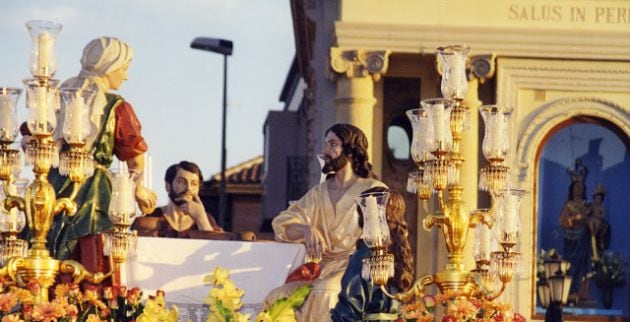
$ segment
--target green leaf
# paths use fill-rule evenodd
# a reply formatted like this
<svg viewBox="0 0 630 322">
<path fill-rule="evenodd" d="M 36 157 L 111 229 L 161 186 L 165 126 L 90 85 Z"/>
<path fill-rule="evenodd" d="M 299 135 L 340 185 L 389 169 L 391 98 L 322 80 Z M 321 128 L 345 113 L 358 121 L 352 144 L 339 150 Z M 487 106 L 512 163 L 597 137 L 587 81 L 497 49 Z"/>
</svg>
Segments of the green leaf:
<svg viewBox="0 0 630 322">
<path fill-rule="evenodd" d="M 292 313 L 294 309 L 298 309 L 302 306 L 312 287 L 312 285 L 303 285 L 295 290 L 289 297 L 285 298 L 281 298 L 277 300 L 270 306 L 268 310 L 269 314 L 273 321 L 275 321 L 280 317 Z"/>
<path fill-rule="evenodd" d="M 216 307 L 218 311 L 228 322 L 231 321 L 232 313 L 230 309 L 226 308 L 223 306 L 221 301 L 217 299 L 216 303 Z"/>
</svg>

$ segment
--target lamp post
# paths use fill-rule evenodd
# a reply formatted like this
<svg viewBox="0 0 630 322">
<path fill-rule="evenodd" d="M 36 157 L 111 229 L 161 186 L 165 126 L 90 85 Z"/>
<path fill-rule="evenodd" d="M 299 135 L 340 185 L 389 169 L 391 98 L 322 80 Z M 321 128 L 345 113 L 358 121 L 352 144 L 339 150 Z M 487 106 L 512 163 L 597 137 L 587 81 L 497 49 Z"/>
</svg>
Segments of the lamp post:
<svg viewBox="0 0 630 322">
<path fill-rule="evenodd" d="M 537 286 L 538 290 L 538 294 L 542 305 L 546 308 L 545 318 L 545 322 L 563 322 L 563 306 L 566 305 L 571 284 L 572 278 L 567 272 L 569 268 L 569 264 L 567 261 L 559 259 L 549 259 L 544 261 L 545 276 L 544 280 L 540 281 Z"/>
<path fill-rule="evenodd" d="M 226 185 L 225 181 L 226 155 L 226 110 L 227 104 L 226 100 L 227 84 L 227 56 L 232 54 L 233 46 L 233 42 L 229 40 L 215 38 L 201 37 L 196 37 L 191 43 L 190 48 L 197 49 L 222 54 L 224 59 L 223 78 L 223 95 L 222 118 L 221 154 L 221 180 L 220 185 L 219 208 L 218 224 L 221 226 L 225 226 L 226 206 Z"/>
</svg>

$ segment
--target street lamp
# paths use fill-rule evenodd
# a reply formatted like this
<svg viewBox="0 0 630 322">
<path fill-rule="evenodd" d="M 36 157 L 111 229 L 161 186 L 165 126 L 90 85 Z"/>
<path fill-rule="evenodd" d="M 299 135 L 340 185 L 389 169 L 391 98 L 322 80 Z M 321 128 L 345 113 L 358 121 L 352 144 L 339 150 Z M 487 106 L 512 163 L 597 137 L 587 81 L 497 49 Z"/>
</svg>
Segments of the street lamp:
<svg viewBox="0 0 630 322">
<path fill-rule="evenodd" d="M 545 322 L 559 322 L 563 321 L 562 310 L 563 312 L 563 306 L 566 305 L 571 284 L 571 276 L 567 273 L 569 268 L 569 262 L 559 259 L 551 259 L 544 260 L 545 278 L 537 283 L 538 293 L 542 306 L 546 308 L 545 318 Z"/>
<path fill-rule="evenodd" d="M 227 83 L 227 56 L 232 54 L 233 46 L 233 42 L 229 40 L 204 37 L 197 37 L 191 42 L 190 47 L 196 49 L 218 53 L 223 55 L 224 59 L 223 82 L 223 96 L 222 119 L 221 155 L 221 177 L 219 203 L 219 213 L 218 222 L 220 226 L 225 226 L 226 206 L 226 188 L 225 179 L 226 157 L 226 109 L 227 105 L 226 101 Z"/>
</svg>

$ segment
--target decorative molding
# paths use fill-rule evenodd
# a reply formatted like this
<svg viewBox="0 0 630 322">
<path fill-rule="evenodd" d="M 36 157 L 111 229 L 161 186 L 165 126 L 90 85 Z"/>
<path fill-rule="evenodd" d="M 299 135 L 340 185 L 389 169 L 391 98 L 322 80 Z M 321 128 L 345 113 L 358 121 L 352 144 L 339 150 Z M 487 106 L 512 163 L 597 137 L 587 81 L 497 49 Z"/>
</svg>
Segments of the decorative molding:
<svg viewBox="0 0 630 322">
<path fill-rule="evenodd" d="M 486 80 L 492 78 L 495 72 L 495 65 L 496 55 L 492 53 L 493 54 L 477 55 L 469 57 L 470 63 L 470 69 L 469 78 L 474 77 L 478 79 L 481 84 L 485 83 Z"/>
<path fill-rule="evenodd" d="M 387 72 L 390 50 L 384 50 L 371 51 L 361 50 L 350 50 L 337 47 L 330 47 L 330 65 L 332 72 L 328 75 L 330 80 L 335 80 L 338 74 L 344 74 L 349 78 L 371 76 L 376 83 L 381 77 L 381 75 Z"/>
<path fill-rule="evenodd" d="M 514 108 L 513 116 L 514 126 L 511 131 L 511 146 L 515 147 L 511 165 L 515 180 L 514 185 L 532 192 L 523 198 L 521 205 L 522 222 L 521 249 L 532 249 L 532 252 L 523 252 L 523 262 L 535 263 L 537 206 L 536 202 L 537 180 L 534 176 L 537 168 L 535 162 L 539 148 L 552 129 L 565 121 L 577 116 L 591 116 L 609 121 L 630 137 L 630 94 L 627 94 L 630 87 L 630 62 L 617 62 L 541 59 L 517 58 L 496 58 L 496 101 L 498 105 L 510 106 Z M 535 266 L 524 266 L 524 278 L 517 280 L 513 286 L 516 290 L 514 294 L 535 292 L 535 287 L 530 276 L 535 276 Z M 534 297 L 520 297 L 514 296 L 513 301 L 520 312 L 533 312 Z"/>
<path fill-rule="evenodd" d="M 630 87 L 630 63 L 618 62 L 601 62 L 581 61 L 500 58 L 496 59 L 497 75 L 496 104 L 513 107 L 514 111 L 512 118 L 519 121 L 517 135 L 512 135 L 512 146 L 518 146 L 516 139 L 525 135 L 520 132 L 524 124 L 530 124 L 537 114 L 525 111 L 534 107 L 519 106 L 519 91 L 523 89 L 546 91 L 558 91 L 578 93 L 590 92 L 609 93 L 626 93 Z M 529 166 L 520 159 L 516 159 L 519 163 L 521 177 L 525 175 L 523 171 Z M 544 106 L 540 106 L 536 109 L 548 109 Z M 597 98 L 590 98 L 594 101 L 600 100 Z M 523 114 L 522 119 L 519 114 Z"/>
<path fill-rule="evenodd" d="M 537 149 L 551 129 L 559 124 L 567 120 L 577 116 L 591 116 L 607 120 L 619 127 L 629 138 L 630 136 L 630 109 L 610 101 L 597 97 L 569 97 L 550 102 L 540 107 L 541 111 L 529 122 L 522 135 L 517 148 L 517 160 L 519 168 L 519 181 L 530 181 L 534 169 L 530 165 L 531 161 L 535 161 Z"/>
<path fill-rule="evenodd" d="M 499 57 L 511 56 L 520 57 L 608 60 L 630 60 L 630 28 L 628 32 L 612 31 L 579 31 L 567 29 L 496 28 L 496 27 L 429 25 L 377 24 L 361 22 L 337 21 L 335 25 L 336 46 L 347 48 L 362 48 L 368 50 L 387 48 L 396 53 L 418 53 L 423 54 L 434 53 L 436 47 L 449 43 L 464 43 L 471 47 L 471 55 L 495 53 Z"/>
</svg>

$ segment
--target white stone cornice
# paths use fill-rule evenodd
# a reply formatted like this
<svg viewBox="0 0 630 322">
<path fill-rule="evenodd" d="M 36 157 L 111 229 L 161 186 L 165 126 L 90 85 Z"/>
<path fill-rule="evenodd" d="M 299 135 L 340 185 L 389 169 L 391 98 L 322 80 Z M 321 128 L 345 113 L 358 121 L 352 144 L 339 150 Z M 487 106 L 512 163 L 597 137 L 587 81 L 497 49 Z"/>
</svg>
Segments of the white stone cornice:
<svg viewBox="0 0 630 322">
<path fill-rule="evenodd" d="M 334 73 L 329 74 L 329 78 L 335 80 L 336 73 L 343 74 L 349 78 L 371 76 L 374 81 L 378 81 L 383 73 L 387 72 L 390 51 L 386 50 L 355 50 L 336 47 L 330 47 L 330 65 L 331 69 Z"/>
<path fill-rule="evenodd" d="M 455 43 L 464 43 L 471 47 L 471 55 L 494 53 L 499 56 L 576 59 L 630 60 L 630 28 L 626 31 L 584 31 L 553 29 L 538 30 L 521 28 L 512 28 L 408 25 L 378 24 L 337 21 L 335 25 L 336 44 L 340 47 L 351 48 L 378 49 L 387 48 L 396 53 L 433 53 L 438 46 Z"/>
</svg>

